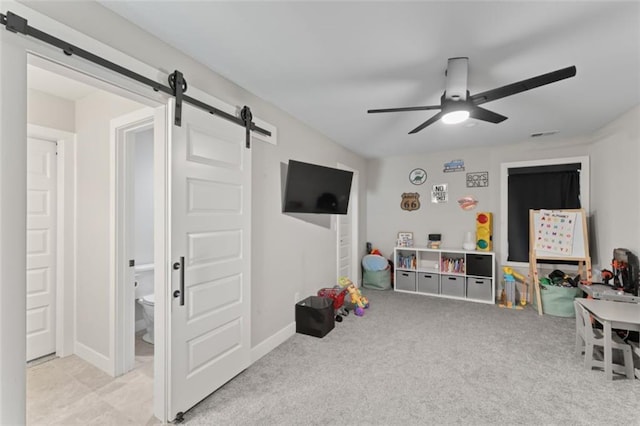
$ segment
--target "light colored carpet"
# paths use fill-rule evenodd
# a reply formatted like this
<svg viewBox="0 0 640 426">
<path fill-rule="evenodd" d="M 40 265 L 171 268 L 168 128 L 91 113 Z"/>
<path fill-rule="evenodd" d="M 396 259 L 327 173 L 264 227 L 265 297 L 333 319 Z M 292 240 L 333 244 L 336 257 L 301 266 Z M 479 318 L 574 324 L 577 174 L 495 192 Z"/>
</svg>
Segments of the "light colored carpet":
<svg viewBox="0 0 640 426">
<path fill-rule="evenodd" d="M 582 358 L 574 352 L 575 319 L 539 315 L 530 307 L 520 311 L 504 309 L 491 305 L 383 291 L 364 290 L 372 304 L 363 317 L 349 316 L 323 339 L 299 334 L 295 335 L 185 414 L 185 423 L 192 425 L 264 425 L 439 424 L 624 425 L 640 425 L 640 380 L 627 380 L 619 376 L 607 383 L 601 370 L 586 371 L 582 365 Z"/>
</svg>

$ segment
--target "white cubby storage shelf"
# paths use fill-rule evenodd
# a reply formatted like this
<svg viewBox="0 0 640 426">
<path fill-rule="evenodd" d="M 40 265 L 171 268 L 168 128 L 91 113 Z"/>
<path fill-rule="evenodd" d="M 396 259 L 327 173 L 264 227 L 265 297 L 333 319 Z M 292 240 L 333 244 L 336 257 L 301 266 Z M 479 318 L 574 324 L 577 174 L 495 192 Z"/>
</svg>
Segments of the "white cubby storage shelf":
<svg viewBox="0 0 640 426">
<path fill-rule="evenodd" d="M 471 251 L 441 248 L 437 249 L 409 247 L 395 247 L 394 252 L 395 280 L 394 291 L 409 293 L 464 300 L 481 303 L 495 304 L 495 253 L 485 251 Z"/>
</svg>

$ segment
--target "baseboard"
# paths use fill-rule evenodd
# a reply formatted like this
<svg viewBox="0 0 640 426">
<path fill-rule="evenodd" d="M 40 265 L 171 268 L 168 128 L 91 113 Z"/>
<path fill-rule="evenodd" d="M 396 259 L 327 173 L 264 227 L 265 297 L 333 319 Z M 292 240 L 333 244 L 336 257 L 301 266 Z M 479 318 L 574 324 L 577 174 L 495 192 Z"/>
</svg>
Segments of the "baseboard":
<svg viewBox="0 0 640 426">
<path fill-rule="evenodd" d="M 251 349 L 251 362 L 252 364 L 270 352 L 296 333 L 296 325 L 294 321 L 288 325 L 263 341 Z"/>
<path fill-rule="evenodd" d="M 89 347 L 77 341 L 75 343 L 75 354 L 79 357 L 105 372 L 111 376 L 114 376 L 114 364 L 109 358 Z"/>
</svg>

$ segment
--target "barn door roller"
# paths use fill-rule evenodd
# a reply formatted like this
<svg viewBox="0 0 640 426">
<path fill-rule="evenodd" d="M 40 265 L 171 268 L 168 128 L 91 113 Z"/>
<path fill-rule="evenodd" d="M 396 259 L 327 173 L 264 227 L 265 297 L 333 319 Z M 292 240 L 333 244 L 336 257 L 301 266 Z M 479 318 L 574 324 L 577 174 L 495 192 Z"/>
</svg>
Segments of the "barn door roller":
<svg viewBox="0 0 640 426">
<path fill-rule="evenodd" d="M 244 127 L 246 131 L 246 147 L 250 148 L 250 132 L 255 131 L 267 136 L 271 136 L 271 132 L 255 125 L 252 121 L 252 113 L 248 106 L 243 106 L 240 118 L 184 94 L 187 90 L 187 83 L 182 73 L 177 70 L 168 77 L 168 87 L 94 54 L 55 37 L 30 26 L 25 18 L 8 11 L 6 15 L 0 13 L 0 22 L 9 31 L 30 36 L 60 49 L 67 55 L 75 55 L 141 83 L 151 87 L 154 91 L 158 91 L 175 97 L 175 118 L 174 124 L 181 127 L 182 115 L 182 103 L 185 102 Z"/>
</svg>

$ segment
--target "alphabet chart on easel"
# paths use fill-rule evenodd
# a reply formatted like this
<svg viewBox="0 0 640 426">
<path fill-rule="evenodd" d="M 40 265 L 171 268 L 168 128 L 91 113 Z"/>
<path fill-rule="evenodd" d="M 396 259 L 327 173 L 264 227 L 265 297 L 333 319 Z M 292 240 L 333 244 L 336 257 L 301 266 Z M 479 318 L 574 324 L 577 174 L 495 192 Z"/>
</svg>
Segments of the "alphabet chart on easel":
<svg viewBox="0 0 640 426">
<path fill-rule="evenodd" d="M 538 215 L 535 216 L 534 230 L 535 234 L 535 247 L 536 251 L 543 251 L 560 255 L 572 256 L 575 223 L 577 214 L 574 212 L 546 210 L 540 210 Z"/>
<path fill-rule="evenodd" d="M 568 209 L 564 210 L 530 210 L 529 254 L 530 272 L 533 282 L 530 292 L 535 292 L 539 315 L 543 315 L 537 261 L 541 259 L 547 260 L 570 261 L 578 261 L 578 272 L 587 282 L 591 282 L 592 278 L 591 260 L 589 254 L 589 250 L 586 212 L 582 209 Z"/>
</svg>

